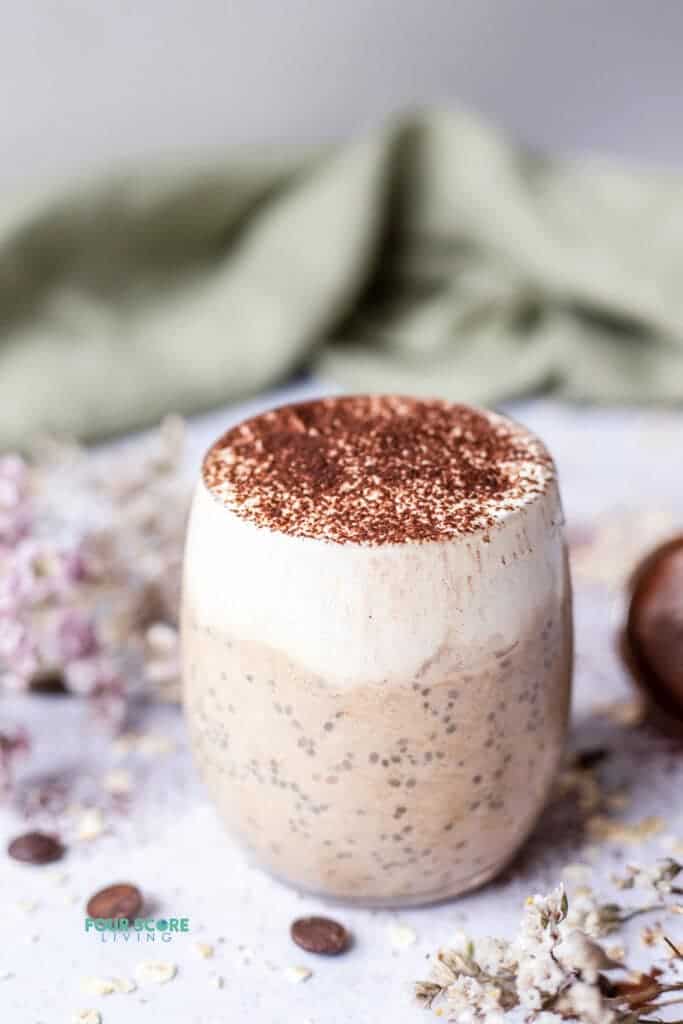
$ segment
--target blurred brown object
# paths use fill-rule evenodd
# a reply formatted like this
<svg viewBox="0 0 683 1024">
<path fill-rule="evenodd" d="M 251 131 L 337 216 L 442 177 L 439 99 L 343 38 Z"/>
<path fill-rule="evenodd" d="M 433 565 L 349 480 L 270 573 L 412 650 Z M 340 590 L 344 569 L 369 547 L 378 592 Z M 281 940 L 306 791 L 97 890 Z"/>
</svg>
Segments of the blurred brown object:
<svg viewBox="0 0 683 1024">
<path fill-rule="evenodd" d="M 668 725 L 683 729 L 683 533 L 660 545 L 644 558 L 635 571 L 630 582 L 630 604 L 625 628 L 621 640 L 622 655 L 635 681 L 643 690 L 658 718 Z"/>
</svg>

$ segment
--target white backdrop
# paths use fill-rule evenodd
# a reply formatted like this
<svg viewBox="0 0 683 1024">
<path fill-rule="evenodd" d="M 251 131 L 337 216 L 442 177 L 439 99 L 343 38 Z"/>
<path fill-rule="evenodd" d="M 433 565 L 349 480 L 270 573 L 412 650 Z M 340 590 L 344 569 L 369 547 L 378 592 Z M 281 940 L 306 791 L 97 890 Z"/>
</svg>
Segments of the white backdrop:
<svg viewBox="0 0 683 1024">
<path fill-rule="evenodd" d="M 246 140 L 293 141 L 343 136 L 378 121 L 391 110 L 427 102 L 453 103 L 460 100 L 489 112 L 521 137 L 560 149 L 596 149 L 674 164 L 683 163 L 683 135 L 679 132 L 683 80 L 680 47 L 683 36 L 683 4 L 673 0 L 403 0 L 134 0 L 3 0 L 0 10 L 0 184 L 43 178 L 142 154 L 173 152 Z"/>
</svg>

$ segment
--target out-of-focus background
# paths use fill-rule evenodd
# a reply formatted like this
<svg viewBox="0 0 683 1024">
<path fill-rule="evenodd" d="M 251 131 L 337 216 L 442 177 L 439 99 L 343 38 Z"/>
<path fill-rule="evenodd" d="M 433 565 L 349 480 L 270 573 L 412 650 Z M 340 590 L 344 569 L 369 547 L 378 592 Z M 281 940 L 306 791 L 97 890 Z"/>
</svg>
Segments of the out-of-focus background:
<svg viewBox="0 0 683 1024">
<path fill-rule="evenodd" d="M 683 34 L 683 6 L 675 0 L 606 2 L 547 0 L 353 0 L 347 4 L 326 0 L 151 0 L 90 3 L 85 0 L 46 0 L 38 4 L 5 0 L 0 38 L 3 101 L 0 105 L 1 179 L 4 184 L 101 166 L 114 159 L 250 141 L 295 142 L 346 137 L 380 121 L 386 114 L 416 105 L 464 103 L 491 115 L 520 138 L 563 152 L 593 150 L 676 166 L 683 161 L 683 137 L 679 129 L 683 81 L 679 51 Z"/>
<path fill-rule="evenodd" d="M 251 397 L 308 370 L 346 390 L 412 392 L 489 405 L 542 392 L 579 402 L 679 405 L 683 399 L 683 314 L 680 252 L 683 239 L 683 143 L 678 127 L 683 84 L 679 55 L 683 10 L 679 4 L 458 0 L 357 0 L 344 6 L 327 0 L 218 0 L 88 4 L 80 0 L 54 0 L 41 4 L 6 3 L 0 44 L 3 90 L 0 120 L 0 448 L 22 448 L 39 432 L 99 440 L 155 424 L 167 411 L 190 415 Z"/>
</svg>

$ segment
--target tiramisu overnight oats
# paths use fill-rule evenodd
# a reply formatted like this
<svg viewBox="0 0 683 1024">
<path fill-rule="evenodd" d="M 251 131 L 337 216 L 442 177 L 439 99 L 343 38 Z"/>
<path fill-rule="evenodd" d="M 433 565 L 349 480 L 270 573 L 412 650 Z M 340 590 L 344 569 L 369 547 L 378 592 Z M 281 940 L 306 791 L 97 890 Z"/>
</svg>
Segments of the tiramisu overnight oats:
<svg viewBox="0 0 683 1024">
<path fill-rule="evenodd" d="M 264 413 L 230 430 L 208 451 L 194 502 L 187 544 L 183 611 L 185 697 L 192 742 L 201 771 L 230 831 L 275 875 L 310 891 L 365 904 L 390 906 L 443 899 L 480 884 L 498 872 L 527 836 L 543 806 L 560 758 L 565 734 L 572 658 L 570 588 L 562 537 L 562 514 L 553 462 L 540 440 L 504 417 L 463 406 L 397 397 L 342 397 L 313 401 Z"/>
</svg>

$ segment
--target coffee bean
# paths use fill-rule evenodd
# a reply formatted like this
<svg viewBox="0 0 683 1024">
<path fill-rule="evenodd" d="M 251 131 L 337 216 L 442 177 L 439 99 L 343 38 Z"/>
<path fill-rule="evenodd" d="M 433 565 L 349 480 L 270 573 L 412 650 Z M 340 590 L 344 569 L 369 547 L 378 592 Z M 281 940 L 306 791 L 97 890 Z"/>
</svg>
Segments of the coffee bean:
<svg viewBox="0 0 683 1024">
<path fill-rule="evenodd" d="M 140 913 L 143 901 L 141 892 L 136 886 L 126 883 L 117 883 L 99 891 L 91 897 L 87 904 L 87 915 L 92 918 L 113 919 L 125 918 L 130 921 L 135 919 Z"/>
<path fill-rule="evenodd" d="M 29 687 L 31 694 L 38 694 L 48 696 L 63 696 L 69 694 L 63 675 L 60 672 L 50 671 L 34 676 L 30 682 Z"/>
<path fill-rule="evenodd" d="M 340 924 L 332 919 L 312 916 L 295 920 L 291 926 L 290 933 L 293 940 L 296 944 L 308 952 L 327 955 L 336 955 L 345 951 L 349 944 L 350 936 L 346 929 Z"/>
<path fill-rule="evenodd" d="M 37 831 L 26 833 L 17 837 L 9 843 L 7 850 L 9 856 L 18 861 L 37 865 L 49 863 L 60 859 L 65 854 L 65 849 L 57 837 Z"/>
<path fill-rule="evenodd" d="M 605 748 L 596 748 L 585 749 L 576 753 L 573 759 L 573 764 L 581 770 L 590 770 L 602 762 L 609 757 L 609 750 Z"/>
</svg>

